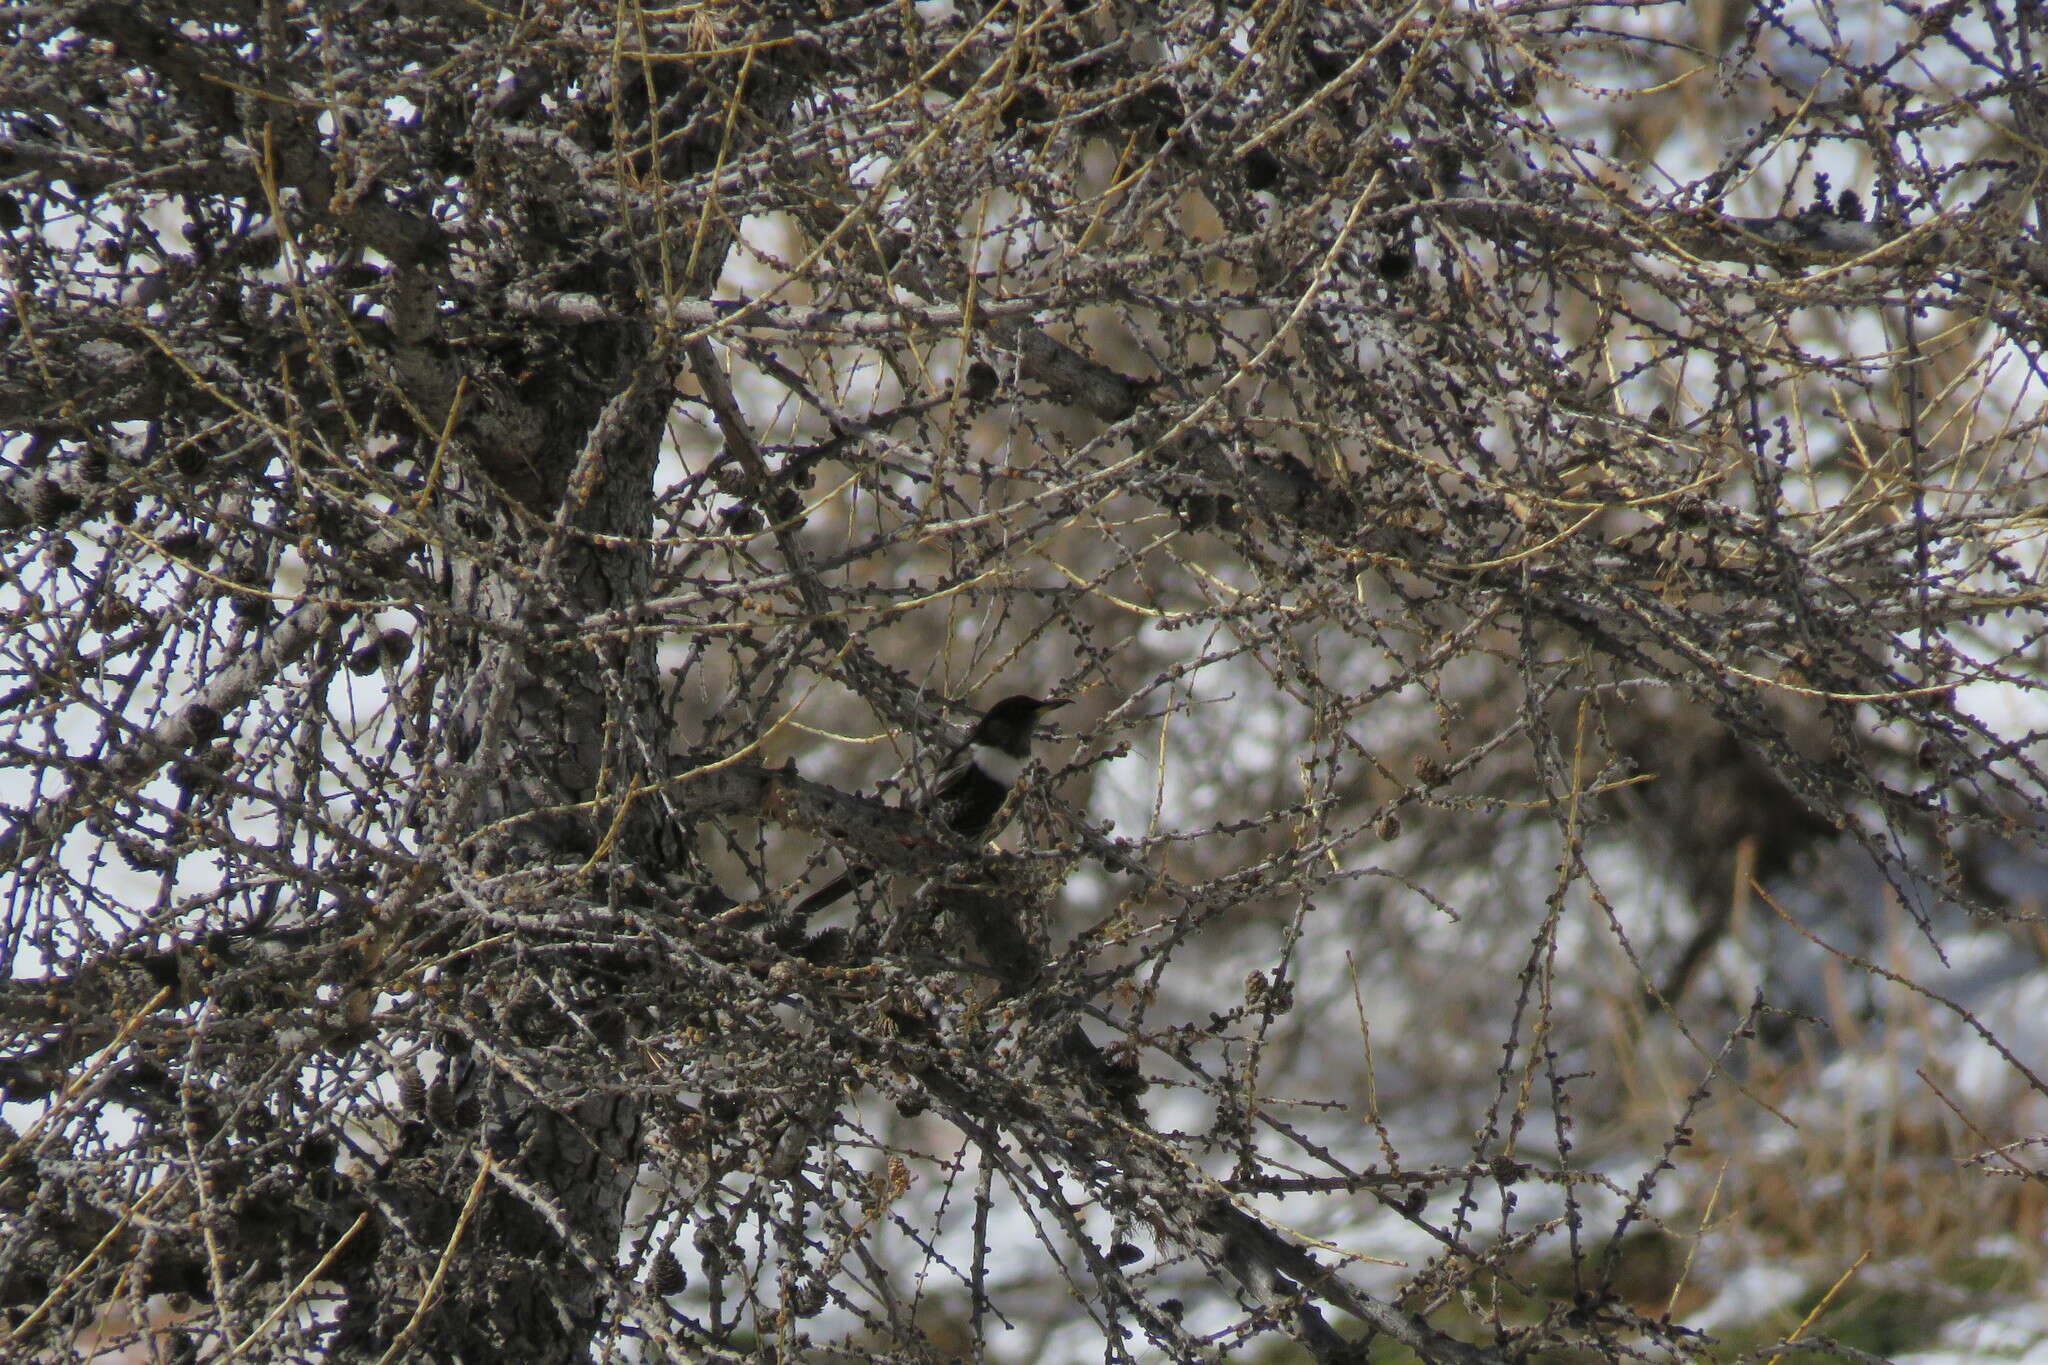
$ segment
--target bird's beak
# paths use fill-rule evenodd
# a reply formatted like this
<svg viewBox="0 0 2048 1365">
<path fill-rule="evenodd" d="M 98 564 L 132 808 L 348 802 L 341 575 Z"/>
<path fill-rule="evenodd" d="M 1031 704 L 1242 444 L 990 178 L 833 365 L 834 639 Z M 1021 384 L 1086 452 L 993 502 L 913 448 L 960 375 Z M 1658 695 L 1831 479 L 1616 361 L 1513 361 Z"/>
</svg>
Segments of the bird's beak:
<svg viewBox="0 0 2048 1365">
<path fill-rule="evenodd" d="M 1049 713 L 1068 704 L 1069 699 L 1057 698 L 1042 702 L 1032 716 L 1030 728 L 1034 731 L 1042 731 L 1049 723 Z"/>
</svg>

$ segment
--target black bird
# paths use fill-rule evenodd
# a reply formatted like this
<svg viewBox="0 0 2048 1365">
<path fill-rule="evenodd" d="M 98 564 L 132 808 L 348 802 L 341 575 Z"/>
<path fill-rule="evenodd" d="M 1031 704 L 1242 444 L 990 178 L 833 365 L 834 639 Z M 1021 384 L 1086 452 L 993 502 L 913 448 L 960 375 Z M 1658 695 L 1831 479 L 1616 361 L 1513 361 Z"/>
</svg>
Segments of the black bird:
<svg viewBox="0 0 2048 1365">
<path fill-rule="evenodd" d="M 1044 700 L 1021 694 L 1004 698 L 989 709 L 950 758 L 929 799 L 918 803 L 919 812 L 966 838 L 978 838 L 987 833 L 1031 755 L 1031 744 L 1038 717 L 1044 712 L 1068 704 L 1064 699 Z M 797 905 L 793 919 L 798 925 L 877 876 L 874 868 L 856 865 Z"/>
</svg>

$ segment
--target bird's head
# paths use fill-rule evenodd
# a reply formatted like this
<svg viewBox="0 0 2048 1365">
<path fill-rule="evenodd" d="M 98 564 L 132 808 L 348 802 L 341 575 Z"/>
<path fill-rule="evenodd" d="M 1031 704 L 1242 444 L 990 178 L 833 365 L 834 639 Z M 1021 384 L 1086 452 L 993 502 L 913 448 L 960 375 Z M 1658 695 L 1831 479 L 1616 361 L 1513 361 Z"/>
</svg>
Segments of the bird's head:
<svg viewBox="0 0 2048 1365">
<path fill-rule="evenodd" d="M 1066 699 L 1045 700 L 1022 694 L 1007 697 L 993 705 L 985 714 L 970 737 L 970 742 L 1021 756 L 1028 753 L 1032 731 L 1041 713 L 1067 704 Z"/>
</svg>

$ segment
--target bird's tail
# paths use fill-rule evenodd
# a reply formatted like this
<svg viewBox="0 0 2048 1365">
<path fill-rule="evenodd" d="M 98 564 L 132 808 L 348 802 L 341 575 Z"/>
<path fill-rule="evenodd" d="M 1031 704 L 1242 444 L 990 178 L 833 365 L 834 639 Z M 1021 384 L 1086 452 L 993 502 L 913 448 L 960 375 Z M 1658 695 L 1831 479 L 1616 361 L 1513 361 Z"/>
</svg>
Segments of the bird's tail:
<svg viewBox="0 0 2048 1365">
<path fill-rule="evenodd" d="M 792 916 L 794 923 L 800 926 L 807 925 L 809 919 L 875 878 L 875 870 L 867 867 L 853 866 L 822 888 L 808 896 L 795 907 Z"/>
</svg>

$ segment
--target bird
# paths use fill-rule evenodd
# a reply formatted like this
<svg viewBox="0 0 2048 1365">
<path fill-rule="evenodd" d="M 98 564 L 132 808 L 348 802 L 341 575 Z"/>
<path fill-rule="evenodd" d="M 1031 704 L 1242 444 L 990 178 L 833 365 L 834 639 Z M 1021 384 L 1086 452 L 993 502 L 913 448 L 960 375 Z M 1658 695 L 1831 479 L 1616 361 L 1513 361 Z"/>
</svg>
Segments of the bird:
<svg viewBox="0 0 2048 1365">
<path fill-rule="evenodd" d="M 990 829 L 1031 756 L 1032 737 L 1039 717 L 1045 712 L 1068 704 L 1066 699 L 1042 699 L 1021 693 L 1003 698 L 988 709 L 942 769 L 928 799 L 918 802 L 918 812 L 966 838 L 979 839 Z M 792 917 L 797 926 L 877 876 L 875 869 L 856 864 L 798 904 Z"/>
</svg>

